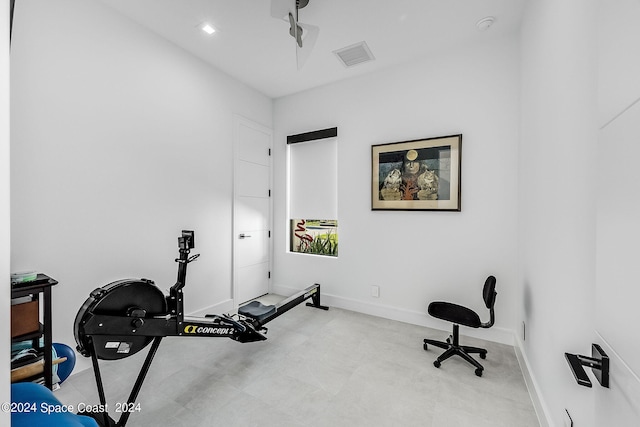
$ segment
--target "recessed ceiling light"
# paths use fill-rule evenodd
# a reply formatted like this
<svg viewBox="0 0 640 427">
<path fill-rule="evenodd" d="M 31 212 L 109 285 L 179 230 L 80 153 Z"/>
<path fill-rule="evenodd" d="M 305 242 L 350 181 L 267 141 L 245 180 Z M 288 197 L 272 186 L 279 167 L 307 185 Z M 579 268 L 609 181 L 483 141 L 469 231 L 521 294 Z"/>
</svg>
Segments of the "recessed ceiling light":
<svg viewBox="0 0 640 427">
<path fill-rule="evenodd" d="M 203 31 L 208 34 L 211 35 L 216 31 L 214 27 L 211 25 L 207 23 L 203 23 L 200 27 L 202 31 Z"/>
</svg>

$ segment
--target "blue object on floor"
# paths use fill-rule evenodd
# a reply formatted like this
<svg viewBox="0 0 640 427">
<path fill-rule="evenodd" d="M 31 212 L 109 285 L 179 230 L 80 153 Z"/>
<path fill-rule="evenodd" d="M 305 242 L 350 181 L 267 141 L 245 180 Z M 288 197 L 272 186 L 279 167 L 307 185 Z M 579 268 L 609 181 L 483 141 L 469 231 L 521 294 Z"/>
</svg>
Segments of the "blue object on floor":
<svg viewBox="0 0 640 427">
<path fill-rule="evenodd" d="M 51 390 L 40 384 L 29 382 L 11 384 L 11 427 L 99 427 L 97 423 L 93 418 L 78 415 L 72 412 L 62 412 L 65 408 L 75 411 L 75 407 L 71 408 L 62 404 L 53 394 Z"/>
<path fill-rule="evenodd" d="M 52 345 L 58 357 L 66 357 L 67 360 L 57 365 L 57 374 L 61 384 L 63 382 L 69 377 L 75 366 L 76 360 L 76 354 L 74 350 L 66 344 L 58 343 L 53 343 Z"/>
</svg>

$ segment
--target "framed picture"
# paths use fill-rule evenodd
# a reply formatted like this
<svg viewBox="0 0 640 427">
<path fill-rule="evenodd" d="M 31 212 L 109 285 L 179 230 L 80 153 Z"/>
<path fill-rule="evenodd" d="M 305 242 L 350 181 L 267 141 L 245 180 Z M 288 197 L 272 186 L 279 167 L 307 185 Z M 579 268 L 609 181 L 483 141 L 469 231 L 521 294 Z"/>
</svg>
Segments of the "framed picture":
<svg viewBox="0 0 640 427">
<path fill-rule="evenodd" d="M 372 145 L 372 210 L 428 210 L 461 211 L 461 150 L 462 134 L 440 137 L 376 145 Z"/>
</svg>

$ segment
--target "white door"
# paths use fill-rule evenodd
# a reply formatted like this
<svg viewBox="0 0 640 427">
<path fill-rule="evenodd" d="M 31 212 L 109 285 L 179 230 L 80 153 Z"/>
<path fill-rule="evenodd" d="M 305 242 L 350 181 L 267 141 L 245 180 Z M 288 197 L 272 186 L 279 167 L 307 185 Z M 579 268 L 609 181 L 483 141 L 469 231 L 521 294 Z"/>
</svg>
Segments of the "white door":
<svg viewBox="0 0 640 427">
<path fill-rule="evenodd" d="M 271 241 L 270 237 L 271 219 L 271 158 L 272 130 L 237 115 L 234 119 L 235 138 L 234 183 L 234 207 L 233 211 L 234 231 L 234 303 L 237 305 L 265 294 L 269 292 L 270 263 Z"/>
</svg>

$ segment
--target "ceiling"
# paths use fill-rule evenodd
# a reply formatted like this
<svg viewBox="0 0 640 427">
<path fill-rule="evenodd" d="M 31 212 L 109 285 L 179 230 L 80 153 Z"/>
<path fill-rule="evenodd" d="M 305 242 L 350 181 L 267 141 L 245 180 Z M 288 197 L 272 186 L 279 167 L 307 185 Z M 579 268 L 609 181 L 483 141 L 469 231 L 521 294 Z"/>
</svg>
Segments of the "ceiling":
<svg viewBox="0 0 640 427">
<path fill-rule="evenodd" d="M 104 3 L 203 60 L 270 97 L 276 98 L 388 67 L 421 59 L 445 50 L 487 39 L 502 37 L 518 30 L 525 0 L 310 0 L 308 5 L 299 11 L 299 22 L 319 26 L 321 32 L 306 64 L 299 71 L 296 62 L 296 42 L 289 34 L 289 22 L 271 17 L 271 0 L 100 0 Z M 332 52 L 365 40 L 376 60 L 346 68 Z M 488 30 L 480 31 L 475 23 L 488 16 L 495 16 L 495 22 Z M 198 28 L 204 22 L 210 23 L 217 31 L 210 37 Z"/>
</svg>

